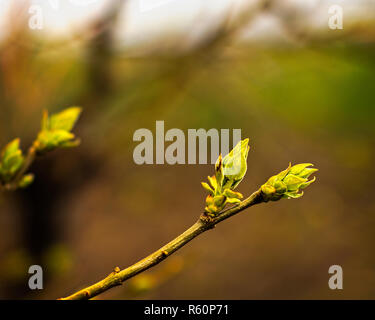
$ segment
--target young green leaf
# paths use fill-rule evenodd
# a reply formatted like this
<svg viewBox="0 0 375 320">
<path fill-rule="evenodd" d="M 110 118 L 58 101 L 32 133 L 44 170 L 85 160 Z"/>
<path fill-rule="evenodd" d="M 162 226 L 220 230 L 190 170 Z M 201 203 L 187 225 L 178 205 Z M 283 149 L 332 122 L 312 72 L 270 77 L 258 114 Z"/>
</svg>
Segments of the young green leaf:
<svg viewBox="0 0 375 320">
<path fill-rule="evenodd" d="M 82 109 L 78 107 L 71 107 L 59 113 L 53 115 L 49 117 L 47 111 L 44 112 L 41 124 L 42 129 L 39 133 L 36 141 L 35 146 L 39 154 L 59 148 L 69 148 L 78 146 L 80 144 L 80 140 L 75 138 L 74 134 L 70 132 L 73 128 L 79 117 L 82 111 Z"/>
<path fill-rule="evenodd" d="M 40 153 L 41 152 L 51 151 L 59 147 L 63 147 L 68 143 L 74 140 L 75 136 L 73 133 L 68 132 L 64 130 L 59 130 L 47 131 L 45 130 L 40 132 L 37 138 L 37 149 Z"/>
<path fill-rule="evenodd" d="M 82 111 L 82 109 L 78 107 L 71 107 L 59 113 L 52 115 L 49 119 L 49 130 L 63 130 L 69 132 L 72 130 L 76 122 L 77 122 Z"/>
<path fill-rule="evenodd" d="M 202 186 L 211 194 L 206 199 L 206 203 L 205 212 L 213 216 L 217 214 L 225 208 L 226 204 L 239 204 L 243 197 L 241 193 L 233 191 L 242 180 L 246 173 L 247 169 L 247 158 L 249 150 L 248 143 L 249 138 L 239 142 L 231 152 L 223 159 L 221 155 L 218 158 L 215 164 L 215 176 L 208 176 L 209 184 L 202 182 Z"/>
<path fill-rule="evenodd" d="M 245 176 L 247 169 L 247 158 L 250 148 L 248 145 L 249 139 L 244 139 L 238 143 L 235 147 L 228 155 L 224 157 L 223 162 L 223 166 L 224 180 L 223 185 L 224 189 L 226 188 L 235 189 Z"/>
</svg>

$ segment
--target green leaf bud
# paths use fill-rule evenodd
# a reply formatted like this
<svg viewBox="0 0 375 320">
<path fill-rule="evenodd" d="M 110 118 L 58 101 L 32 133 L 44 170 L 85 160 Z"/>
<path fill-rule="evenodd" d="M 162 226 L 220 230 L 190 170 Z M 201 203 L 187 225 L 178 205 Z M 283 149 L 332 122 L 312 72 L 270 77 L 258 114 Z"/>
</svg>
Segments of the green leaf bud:
<svg viewBox="0 0 375 320">
<path fill-rule="evenodd" d="M 309 181 L 308 179 L 312 173 L 318 171 L 317 169 L 309 168 L 307 167 L 313 165 L 309 163 L 304 163 L 293 166 L 289 165 L 287 169 L 272 177 L 261 187 L 261 191 L 264 199 L 264 201 L 276 201 L 282 198 L 300 198 L 303 194 L 303 190 L 313 182 L 315 181 L 315 178 Z"/>
<path fill-rule="evenodd" d="M 235 189 L 245 176 L 247 169 L 247 158 L 250 148 L 248 145 L 249 139 L 245 139 L 240 141 L 230 153 L 224 157 L 223 162 L 223 169 L 224 177 L 223 188 Z"/>
<path fill-rule="evenodd" d="M 3 183 L 7 183 L 7 182 L 11 181 L 16 174 L 21 168 L 24 162 L 24 157 L 20 148 L 20 139 L 15 139 L 9 143 L 5 146 L 1 153 L 0 166 L 0 178 Z"/>
<path fill-rule="evenodd" d="M 247 162 L 246 162 L 249 150 L 249 146 L 248 145 L 249 139 L 246 139 L 239 142 L 231 152 L 223 159 L 220 154 L 215 164 L 215 175 L 208 177 L 209 184 L 204 182 L 201 183 L 204 189 L 209 192 L 209 196 L 207 196 L 206 201 L 205 212 L 210 215 L 215 215 L 222 211 L 228 203 L 233 204 L 240 204 L 243 197 L 241 193 L 233 191 L 233 190 L 242 180 L 247 170 Z"/>
<path fill-rule="evenodd" d="M 75 138 L 74 134 L 70 132 L 73 128 L 79 117 L 82 111 L 82 109 L 78 107 L 71 107 L 59 113 L 53 115 L 49 117 L 47 111 L 44 111 L 41 124 L 41 130 L 38 135 L 35 145 L 38 153 L 42 153 L 53 150 L 57 148 L 69 148 L 78 146 L 80 144 L 80 140 Z"/>
</svg>

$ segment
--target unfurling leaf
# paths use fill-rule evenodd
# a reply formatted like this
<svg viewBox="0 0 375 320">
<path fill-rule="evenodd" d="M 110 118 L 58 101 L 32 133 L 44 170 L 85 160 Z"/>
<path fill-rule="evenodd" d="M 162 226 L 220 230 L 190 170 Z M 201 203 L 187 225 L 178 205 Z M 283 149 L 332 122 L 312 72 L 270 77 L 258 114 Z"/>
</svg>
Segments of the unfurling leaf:
<svg viewBox="0 0 375 320">
<path fill-rule="evenodd" d="M 41 130 L 37 138 L 35 146 L 39 154 L 40 153 L 51 151 L 57 148 L 66 148 L 75 147 L 79 145 L 80 141 L 76 138 L 74 134 L 70 132 L 72 130 L 80 115 L 82 110 L 78 107 L 71 107 L 59 113 L 53 115 L 49 117 L 47 111 L 44 112 L 41 125 Z"/>
<path fill-rule="evenodd" d="M 71 107 L 57 114 L 53 115 L 49 118 L 49 130 L 62 130 L 70 132 L 73 128 L 76 122 L 77 122 L 82 111 L 82 109 L 78 107 Z"/>
<path fill-rule="evenodd" d="M 249 140 L 250 139 L 246 139 L 239 142 L 231 152 L 223 158 L 223 171 L 224 175 L 223 188 L 235 189 L 245 176 L 247 169 L 247 158 L 250 148 L 248 144 Z"/>
<path fill-rule="evenodd" d="M 282 198 L 291 198 L 295 199 L 301 197 L 305 188 L 315 181 L 315 177 L 311 180 L 307 179 L 315 172 L 319 169 L 311 168 L 307 168 L 314 165 L 308 163 L 304 163 L 293 166 L 289 165 L 287 169 L 281 172 L 277 175 L 273 176 L 261 187 L 261 191 L 263 196 L 264 201 L 276 201 Z"/>
<path fill-rule="evenodd" d="M 227 203 L 234 204 L 239 204 L 243 197 L 241 193 L 233 191 L 243 179 L 247 170 L 247 158 L 249 150 L 249 146 L 248 145 L 249 139 L 246 139 L 239 142 L 229 154 L 223 158 L 219 156 L 215 164 L 215 175 L 208 177 L 209 184 L 202 182 L 202 186 L 211 194 L 206 199 L 206 203 L 205 212 L 210 215 L 215 215 L 224 209 Z"/>
<path fill-rule="evenodd" d="M 38 136 L 37 139 L 37 150 L 41 152 L 50 151 L 51 151 L 59 147 L 63 147 L 68 143 L 74 140 L 75 136 L 75 135 L 69 132 L 62 130 L 55 130 L 51 131 L 41 131 Z"/>
<path fill-rule="evenodd" d="M 203 187 L 204 188 L 212 195 L 214 194 L 214 190 L 206 183 L 205 182 L 201 182 L 201 184 Z"/>
</svg>

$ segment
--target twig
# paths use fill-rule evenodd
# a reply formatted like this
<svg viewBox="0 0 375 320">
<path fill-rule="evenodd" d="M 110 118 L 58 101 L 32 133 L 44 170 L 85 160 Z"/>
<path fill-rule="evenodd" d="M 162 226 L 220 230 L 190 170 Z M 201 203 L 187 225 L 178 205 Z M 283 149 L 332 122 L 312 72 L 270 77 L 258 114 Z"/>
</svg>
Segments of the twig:
<svg viewBox="0 0 375 320">
<path fill-rule="evenodd" d="M 133 265 L 121 271 L 117 266 L 112 273 L 102 280 L 65 298 L 61 298 L 60 300 L 82 300 L 92 298 L 108 290 L 113 287 L 120 285 L 128 279 L 156 265 L 181 248 L 200 234 L 215 227 L 215 225 L 225 220 L 249 207 L 264 201 L 261 189 L 255 192 L 248 198 L 243 201 L 237 206 L 226 210 L 214 217 L 207 216 L 206 214 L 202 214 L 198 221 L 183 233 L 161 248 Z"/>
</svg>

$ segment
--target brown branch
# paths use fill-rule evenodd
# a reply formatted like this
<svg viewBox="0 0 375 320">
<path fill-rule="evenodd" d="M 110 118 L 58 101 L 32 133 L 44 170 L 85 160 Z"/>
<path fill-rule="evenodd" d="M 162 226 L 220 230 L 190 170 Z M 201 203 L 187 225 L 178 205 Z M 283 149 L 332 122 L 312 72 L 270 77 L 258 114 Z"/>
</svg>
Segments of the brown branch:
<svg viewBox="0 0 375 320">
<path fill-rule="evenodd" d="M 226 210 L 214 217 L 210 217 L 205 214 L 202 214 L 198 221 L 176 238 L 161 248 L 133 265 L 123 270 L 116 267 L 113 272 L 104 279 L 65 298 L 61 298 L 60 300 L 80 300 L 92 298 L 108 290 L 113 287 L 120 285 L 128 279 L 158 264 L 192 240 L 200 234 L 213 228 L 222 221 L 227 219 L 249 207 L 264 201 L 262 193 L 259 189 L 250 196 L 250 197 L 243 201 L 237 206 Z"/>
</svg>

